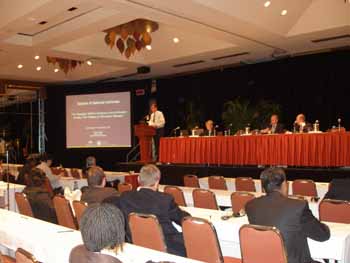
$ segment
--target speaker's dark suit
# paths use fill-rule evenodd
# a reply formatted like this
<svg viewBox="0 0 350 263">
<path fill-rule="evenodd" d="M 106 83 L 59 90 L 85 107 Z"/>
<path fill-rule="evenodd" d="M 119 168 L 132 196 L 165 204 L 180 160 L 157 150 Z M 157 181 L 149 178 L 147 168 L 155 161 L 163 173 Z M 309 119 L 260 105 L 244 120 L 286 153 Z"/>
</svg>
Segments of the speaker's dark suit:
<svg viewBox="0 0 350 263">
<path fill-rule="evenodd" d="M 153 191 L 154 190 L 141 188 L 139 191 L 133 191 L 125 192 L 119 197 L 106 199 L 105 202 L 114 203 L 123 213 L 127 221 L 127 219 L 129 214 L 133 212 L 148 214 L 152 214 L 156 216 L 162 228 L 169 253 L 176 254 L 176 255 L 185 256 L 185 251 L 182 234 L 177 231 L 171 222 L 181 225 L 182 219 L 189 214 L 181 210 L 177 205 L 171 195 L 165 193 Z M 128 224 L 126 224 L 127 228 L 126 230 L 127 240 L 132 241 Z"/>
<path fill-rule="evenodd" d="M 329 190 L 326 194 L 324 198 L 326 199 L 330 199 L 343 200 L 350 201 L 350 179 L 333 179 L 331 182 Z"/>
<path fill-rule="evenodd" d="M 307 241 L 307 237 L 319 241 L 325 241 L 329 239 L 330 233 L 328 226 L 319 222 L 319 220 L 315 218 L 310 210 L 306 201 L 290 199 L 277 192 L 273 192 L 265 196 L 250 201 L 246 206 L 246 210 L 250 224 L 269 226 L 273 226 L 280 230 L 286 247 L 288 259 L 288 263 L 308 263 L 313 262 L 310 253 Z"/>
</svg>

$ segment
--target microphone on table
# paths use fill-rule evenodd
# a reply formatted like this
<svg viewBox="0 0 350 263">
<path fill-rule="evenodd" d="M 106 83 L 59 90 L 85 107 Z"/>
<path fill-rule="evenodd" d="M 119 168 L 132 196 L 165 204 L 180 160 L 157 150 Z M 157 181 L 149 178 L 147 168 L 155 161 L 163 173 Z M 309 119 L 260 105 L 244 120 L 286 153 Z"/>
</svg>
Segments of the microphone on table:
<svg viewBox="0 0 350 263">
<path fill-rule="evenodd" d="M 177 126 L 177 127 L 173 129 L 174 136 L 176 137 L 176 131 L 180 129 L 180 126 Z"/>
<path fill-rule="evenodd" d="M 215 125 L 214 128 L 214 136 L 216 136 L 216 129 L 219 128 L 219 125 Z"/>
</svg>

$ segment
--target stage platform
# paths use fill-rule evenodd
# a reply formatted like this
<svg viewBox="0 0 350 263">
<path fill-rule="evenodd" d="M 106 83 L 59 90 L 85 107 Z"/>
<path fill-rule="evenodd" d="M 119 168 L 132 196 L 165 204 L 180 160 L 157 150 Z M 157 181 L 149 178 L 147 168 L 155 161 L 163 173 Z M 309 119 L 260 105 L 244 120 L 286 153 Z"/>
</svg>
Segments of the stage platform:
<svg viewBox="0 0 350 263">
<path fill-rule="evenodd" d="M 200 177 L 204 177 L 212 175 L 220 175 L 226 177 L 231 177 L 248 176 L 258 180 L 261 172 L 265 168 L 254 166 L 220 166 L 208 165 L 191 165 L 183 164 L 185 165 L 175 164 L 157 164 L 162 174 L 161 184 L 177 185 L 182 186 L 183 182 L 182 177 L 186 174 L 194 174 Z M 330 182 L 334 178 L 350 178 L 350 167 L 338 168 L 314 168 L 310 167 L 306 168 L 290 167 L 285 168 L 288 180 L 301 179 L 311 179 L 320 182 Z M 138 172 L 143 165 L 142 163 L 136 162 L 131 162 L 127 163 L 116 163 L 116 171 L 121 171 L 126 172 L 131 171 Z"/>
</svg>

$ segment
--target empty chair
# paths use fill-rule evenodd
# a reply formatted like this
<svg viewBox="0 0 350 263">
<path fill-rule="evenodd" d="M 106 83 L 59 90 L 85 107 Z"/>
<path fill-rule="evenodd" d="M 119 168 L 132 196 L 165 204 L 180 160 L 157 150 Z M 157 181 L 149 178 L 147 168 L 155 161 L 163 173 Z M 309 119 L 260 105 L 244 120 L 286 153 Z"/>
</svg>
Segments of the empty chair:
<svg viewBox="0 0 350 263">
<path fill-rule="evenodd" d="M 59 225 L 67 227 L 76 230 L 77 228 L 71 208 L 69 201 L 67 200 L 62 196 L 55 196 L 53 199 L 54 206 L 56 211 L 57 218 Z"/>
<path fill-rule="evenodd" d="M 299 195 L 306 196 L 317 197 L 317 191 L 315 182 L 312 180 L 307 180 L 299 179 L 293 181 L 292 186 L 293 195 Z"/>
<path fill-rule="evenodd" d="M 261 226 L 251 225 L 243 225 L 240 229 L 239 233 L 242 261 L 245 263 L 287 263 L 287 257 L 285 248 L 283 240 L 280 233 L 276 228 L 272 227 Z"/>
<path fill-rule="evenodd" d="M 34 217 L 34 215 L 29 201 L 24 193 L 15 192 L 15 198 L 19 212 L 20 214 L 32 217 Z"/>
<path fill-rule="evenodd" d="M 219 208 L 216 199 L 215 194 L 209 190 L 203 189 L 194 189 L 192 193 L 193 199 L 194 207 L 210 209 L 219 210 Z"/>
<path fill-rule="evenodd" d="M 184 179 L 184 186 L 188 187 L 199 188 L 200 188 L 198 177 L 195 175 L 185 175 L 183 179 Z"/>
<path fill-rule="evenodd" d="M 32 254 L 21 248 L 18 248 L 15 254 L 16 259 L 16 263 L 39 263 Z"/>
<path fill-rule="evenodd" d="M 6 207 L 5 197 L 4 196 L 0 196 L 0 208 L 5 209 L 3 208 L 7 208 Z"/>
<path fill-rule="evenodd" d="M 174 186 L 167 186 L 164 188 L 164 192 L 169 194 L 172 195 L 177 205 L 182 206 L 186 206 L 186 203 L 183 191 L 182 192 L 181 188 Z"/>
<path fill-rule="evenodd" d="M 350 204 L 348 201 L 336 200 L 325 199 L 323 200 L 322 200 L 319 206 L 319 219 L 322 221 L 350 224 Z"/>
<path fill-rule="evenodd" d="M 119 183 L 118 186 L 118 192 L 121 193 L 129 191 L 132 191 L 133 189 L 132 185 L 129 183 Z"/>
<path fill-rule="evenodd" d="M 255 198 L 255 197 L 253 194 L 245 192 L 235 192 L 231 194 L 231 199 L 232 209 L 233 213 L 238 213 L 242 210 L 245 211 L 245 205 L 251 200 Z"/>
<path fill-rule="evenodd" d="M 80 220 L 82 216 L 83 213 L 87 207 L 87 203 L 80 201 L 76 201 L 76 200 L 71 204 L 73 204 L 73 208 L 75 213 L 76 220 L 78 224 L 79 227 L 80 225 Z"/>
<path fill-rule="evenodd" d="M 162 229 L 160 225 L 156 216 L 148 214 L 130 213 L 128 218 L 130 231 L 133 244 L 144 247 L 156 250 L 163 252 L 167 252 L 167 247 L 165 241 Z"/>
<path fill-rule="evenodd" d="M 256 191 L 256 189 L 254 181 L 251 177 L 237 177 L 235 180 L 235 187 L 236 191 L 257 192 Z"/>
<path fill-rule="evenodd" d="M 230 258 L 223 257 L 214 226 L 211 223 L 204 219 L 192 217 L 188 217 L 183 220 L 182 227 L 184 240 L 187 256 L 189 258 L 205 262 L 222 263 L 229 263 L 242 262 L 238 259 Z"/>
<path fill-rule="evenodd" d="M 208 181 L 209 189 L 216 189 L 223 190 L 227 190 L 227 187 L 225 178 L 222 176 L 209 176 Z"/>
</svg>

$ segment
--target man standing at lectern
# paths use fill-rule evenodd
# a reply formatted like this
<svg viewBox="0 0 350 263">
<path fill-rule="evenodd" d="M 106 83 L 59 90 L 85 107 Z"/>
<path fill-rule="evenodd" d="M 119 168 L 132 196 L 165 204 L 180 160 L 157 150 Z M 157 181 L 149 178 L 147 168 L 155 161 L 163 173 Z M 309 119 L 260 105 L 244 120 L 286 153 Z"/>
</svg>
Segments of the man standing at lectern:
<svg viewBox="0 0 350 263">
<path fill-rule="evenodd" d="M 153 102 L 153 103 L 150 104 L 150 117 L 149 115 L 148 125 L 153 127 L 156 129 L 156 133 L 154 137 L 153 136 L 154 144 L 154 153 L 153 160 L 157 162 L 159 155 L 159 146 L 160 138 L 165 135 L 164 134 L 165 119 L 163 114 L 160 110 L 159 112 L 157 104 Z"/>
</svg>

